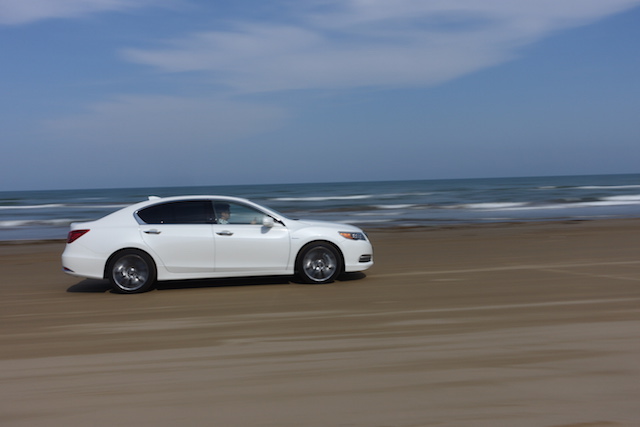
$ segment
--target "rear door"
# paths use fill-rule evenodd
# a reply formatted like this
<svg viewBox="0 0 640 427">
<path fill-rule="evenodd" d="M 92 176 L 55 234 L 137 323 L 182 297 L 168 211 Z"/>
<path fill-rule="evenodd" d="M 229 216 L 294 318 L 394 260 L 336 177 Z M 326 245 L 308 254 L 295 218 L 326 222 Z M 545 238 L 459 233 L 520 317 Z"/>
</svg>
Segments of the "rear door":
<svg viewBox="0 0 640 427">
<path fill-rule="evenodd" d="M 213 216 L 212 204 L 210 200 L 188 200 L 184 201 L 161 203 L 141 210 L 136 215 L 145 223 L 140 225 L 140 230 L 143 240 L 160 259 L 168 271 L 176 273 L 205 273 L 214 271 L 215 243 L 212 230 Z"/>
</svg>

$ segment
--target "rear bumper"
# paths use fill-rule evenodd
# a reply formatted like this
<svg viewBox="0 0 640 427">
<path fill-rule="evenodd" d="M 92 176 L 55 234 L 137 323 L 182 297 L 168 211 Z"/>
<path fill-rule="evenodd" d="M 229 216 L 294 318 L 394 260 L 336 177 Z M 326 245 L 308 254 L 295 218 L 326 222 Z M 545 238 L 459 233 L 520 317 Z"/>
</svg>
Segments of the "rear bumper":
<svg viewBox="0 0 640 427">
<path fill-rule="evenodd" d="M 103 279 L 105 266 L 103 257 L 92 257 L 84 250 L 80 252 L 73 249 L 73 245 L 67 245 L 62 255 L 62 268 L 65 273 L 73 276 L 97 279 Z"/>
</svg>

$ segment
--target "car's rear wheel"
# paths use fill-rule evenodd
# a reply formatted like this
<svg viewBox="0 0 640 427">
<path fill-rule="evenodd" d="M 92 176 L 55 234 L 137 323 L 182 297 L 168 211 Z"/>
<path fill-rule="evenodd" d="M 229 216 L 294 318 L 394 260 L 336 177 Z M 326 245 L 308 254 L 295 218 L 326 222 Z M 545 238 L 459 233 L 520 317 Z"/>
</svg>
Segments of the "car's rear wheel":
<svg viewBox="0 0 640 427">
<path fill-rule="evenodd" d="M 125 250 L 115 255 L 112 259 L 107 270 L 107 274 L 114 291 L 121 293 L 138 293 L 150 290 L 154 285 L 156 278 L 156 269 L 153 261 L 150 256 L 143 252 L 135 250 Z"/>
<path fill-rule="evenodd" d="M 306 283 L 322 284 L 332 282 L 341 273 L 342 267 L 342 259 L 337 249 L 330 244 L 322 242 L 316 242 L 307 245 L 301 250 L 297 260 L 296 272 L 301 280 Z"/>
</svg>

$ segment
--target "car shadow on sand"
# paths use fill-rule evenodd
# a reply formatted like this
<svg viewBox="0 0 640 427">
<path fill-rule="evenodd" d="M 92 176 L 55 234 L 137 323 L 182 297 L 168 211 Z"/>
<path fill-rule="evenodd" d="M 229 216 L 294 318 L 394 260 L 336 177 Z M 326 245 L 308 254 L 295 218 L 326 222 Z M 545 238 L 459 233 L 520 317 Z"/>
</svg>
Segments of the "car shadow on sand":
<svg viewBox="0 0 640 427">
<path fill-rule="evenodd" d="M 111 291 L 111 287 L 110 283 L 106 280 L 89 279 L 85 279 L 78 283 L 69 287 L 66 292 L 81 293 L 103 293 Z"/>
<path fill-rule="evenodd" d="M 292 276 L 269 276 L 267 277 L 229 278 L 215 279 L 206 279 L 167 281 L 157 283 L 153 290 L 159 291 L 185 289 L 248 286 L 281 285 L 288 284 L 293 284 L 306 285 Z M 108 280 L 86 279 L 78 283 L 69 287 L 66 292 L 77 293 L 102 293 L 109 292 L 114 293 Z M 336 282 L 348 282 L 365 278 L 365 274 L 361 272 L 354 273 L 346 273 L 340 276 Z M 312 284 L 308 286 L 317 286 Z"/>
</svg>

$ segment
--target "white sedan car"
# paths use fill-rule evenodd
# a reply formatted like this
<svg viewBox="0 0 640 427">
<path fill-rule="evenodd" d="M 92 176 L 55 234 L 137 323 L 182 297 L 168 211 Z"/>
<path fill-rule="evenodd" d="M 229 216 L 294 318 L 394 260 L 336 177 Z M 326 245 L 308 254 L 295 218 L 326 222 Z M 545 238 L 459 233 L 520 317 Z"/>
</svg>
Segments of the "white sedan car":
<svg viewBox="0 0 640 427">
<path fill-rule="evenodd" d="M 288 219 L 277 212 L 244 199 L 218 196 L 187 196 L 160 198 L 151 196 L 148 200 L 122 209 L 95 221 L 71 224 L 66 247 L 62 255 L 63 271 L 74 276 L 109 280 L 116 292 L 135 293 L 150 290 L 156 281 L 296 274 L 304 283 L 328 283 L 344 272 L 364 271 L 373 265 L 372 247 L 365 233 L 357 227 L 336 223 Z"/>
</svg>

